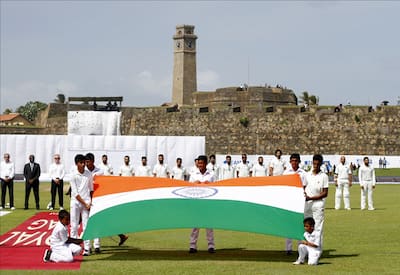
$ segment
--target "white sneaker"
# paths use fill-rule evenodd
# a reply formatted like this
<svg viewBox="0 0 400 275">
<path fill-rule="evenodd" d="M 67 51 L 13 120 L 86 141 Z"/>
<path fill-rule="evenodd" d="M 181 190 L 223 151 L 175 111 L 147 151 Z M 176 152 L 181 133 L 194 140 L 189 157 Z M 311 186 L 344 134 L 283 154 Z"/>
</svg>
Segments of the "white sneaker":
<svg viewBox="0 0 400 275">
<path fill-rule="evenodd" d="M 64 210 L 64 208 L 62 207 L 60 207 L 59 210 Z"/>
<path fill-rule="evenodd" d="M 53 207 L 50 207 L 49 210 L 54 210 Z"/>
<path fill-rule="evenodd" d="M 47 205 L 47 209 L 50 210 L 52 203 L 50 201 Z"/>
<path fill-rule="evenodd" d="M 15 210 L 16 208 L 15 207 L 11 207 L 11 210 Z"/>
<path fill-rule="evenodd" d="M 90 254 L 89 250 L 84 250 L 84 253 L 81 255 L 86 256 L 90 256 Z"/>
<path fill-rule="evenodd" d="M 376 209 L 374 208 L 368 208 L 368 210 L 372 211 Z"/>
<path fill-rule="evenodd" d="M 351 210 L 351 208 L 346 208 L 346 210 Z"/>
<path fill-rule="evenodd" d="M 300 265 L 304 263 L 299 260 L 295 260 L 297 261 L 293 262 L 293 265 Z"/>
<path fill-rule="evenodd" d="M 2 208 L 4 207 L 0 206 L 0 210 L 4 209 Z"/>
</svg>

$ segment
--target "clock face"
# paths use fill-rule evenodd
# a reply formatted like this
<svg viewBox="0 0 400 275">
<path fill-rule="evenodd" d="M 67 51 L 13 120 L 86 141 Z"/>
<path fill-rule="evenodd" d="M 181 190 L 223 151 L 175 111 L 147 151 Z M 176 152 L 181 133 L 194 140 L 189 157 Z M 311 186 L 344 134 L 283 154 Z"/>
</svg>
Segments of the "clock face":
<svg viewBox="0 0 400 275">
<path fill-rule="evenodd" d="M 191 40 L 187 40 L 189 41 L 186 41 L 186 45 L 188 48 L 192 48 L 193 46 L 193 42 Z"/>
<path fill-rule="evenodd" d="M 179 48 L 180 48 L 181 44 L 180 41 L 177 41 L 176 43 L 176 47 Z"/>
</svg>

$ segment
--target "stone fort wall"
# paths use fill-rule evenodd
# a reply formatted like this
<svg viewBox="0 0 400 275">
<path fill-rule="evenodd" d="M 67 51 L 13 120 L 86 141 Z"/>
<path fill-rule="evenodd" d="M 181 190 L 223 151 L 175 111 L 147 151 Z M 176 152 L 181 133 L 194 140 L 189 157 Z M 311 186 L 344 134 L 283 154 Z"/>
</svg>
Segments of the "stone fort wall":
<svg viewBox="0 0 400 275">
<path fill-rule="evenodd" d="M 236 108 L 215 105 L 207 107 L 182 107 L 178 109 L 165 107 L 148 107 L 144 108 L 126 107 L 121 108 L 122 115 L 121 130 L 123 135 L 160 135 L 195 136 L 200 135 L 206 137 L 206 153 L 231 154 L 273 154 L 276 148 L 282 149 L 284 153 L 298 152 L 302 154 L 312 154 L 316 153 L 329 154 L 384 155 L 400 155 L 400 106 L 379 106 L 372 112 L 368 112 L 368 106 L 350 107 L 345 107 L 341 112 L 335 113 L 333 106 L 315 106 L 305 110 L 299 106 L 264 106 L 258 105 Z M 0 128 L 0 134 L 67 134 L 67 105 L 51 103 L 47 110 L 41 113 L 36 123 L 39 127 L 27 129 Z M 84 109 L 84 105 L 79 105 L 79 109 Z"/>
</svg>

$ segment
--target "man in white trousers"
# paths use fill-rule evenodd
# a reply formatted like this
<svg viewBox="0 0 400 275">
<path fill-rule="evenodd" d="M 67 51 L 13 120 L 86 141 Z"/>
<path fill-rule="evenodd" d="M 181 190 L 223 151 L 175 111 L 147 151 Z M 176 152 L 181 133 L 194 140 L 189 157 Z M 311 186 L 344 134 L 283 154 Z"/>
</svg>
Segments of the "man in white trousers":
<svg viewBox="0 0 400 275">
<path fill-rule="evenodd" d="M 313 167 L 311 171 L 306 174 L 306 184 L 304 192 L 306 201 L 305 203 L 304 218 L 313 217 L 315 221 L 315 230 L 319 231 L 321 236 L 321 248 L 323 243 L 323 231 L 324 219 L 325 201 L 328 194 L 328 188 L 329 180 L 327 174 L 323 173 L 320 168 L 323 162 L 323 158 L 321 154 L 317 154 L 313 156 L 312 163 Z"/>
<path fill-rule="evenodd" d="M 215 181 L 213 173 L 206 169 L 207 161 L 207 156 L 202 155 L 198 157 L 198 170 L 193 172 L 190 176 L 189 182 L 196 184 L 206 184 L 211 183 Z M 190 236 L 190 246 L 189 253 L 197 253 L 197 242 L 199 234 L 199 228 L 193 228 L 192 232 Z M 208 253 L 215 253 L 214 234 L 212 229 L 207 228 L 206 230 L 208 245 Z"/>
<path fill-rule="evenodd" d="M 335 199 L 335 210 L 339 210 L 341 206 L 341 199 L 343 195 L 344 207 L 347 210 L 351 210 L 350 203 L 350 188 L 352 185 L 352 171 L 350 167 L 346 162 L 345 156 L 341 156 L 339 164 L 335 167 L 334 176 L 334 180 L 336 188 Z"/>
<path fill-rule="evenodd" d="M 77 168 L 72 176 L 70 181 L 71 191 L 70 210 L 71 228 L 71 237 L 77 239 L 79 238 L 78 231 L 80 215 L 82 219 L 82 223 L 83 231 L 85 230 L 88 220 L 89 216 L 89 211 L 91 207 L 91 194 L 93 191 L 93 181 L 91 173 L 87 170 L 85 170 L 86 161 L 86 157 L 80 154 L 75 156 L 75 163 Z M 88 256 L 90 253 L 90 241 L 85 239 L 84 244 L 84 256 Z"/>
<path fill-rule="evenodd" d="M 306 171 L 305 171 L 299 167 L 301 161 L 300 156 L 299 154 L 295 153 L 290 155 L 290 165 L 288 169 L 284 170 L 283 176 L 284 175 L 298 174 L 300 177 L 303 187 L 306 185 Z M 287 238 L 285 248 L 287 256 L 288 255 L 292 255 L 292 246 L 293 248 L 292 239 Z"/>
<path fill-rule="evenodd" d="M 375 171 L 373 167 L 369 164 L 369 159 L 368 157 L 364 157 L 363 162 L 364 160 L 364 165 L 362 165 L 359 169 L 359 179 L 361 190 L 361 210 L 365 210 L 366 206 L 366 200 L 368 196 L 368 210 L 375 210 L 373 202 L 373 189 L 375 189 L 376 182 Z"/>
</svg>

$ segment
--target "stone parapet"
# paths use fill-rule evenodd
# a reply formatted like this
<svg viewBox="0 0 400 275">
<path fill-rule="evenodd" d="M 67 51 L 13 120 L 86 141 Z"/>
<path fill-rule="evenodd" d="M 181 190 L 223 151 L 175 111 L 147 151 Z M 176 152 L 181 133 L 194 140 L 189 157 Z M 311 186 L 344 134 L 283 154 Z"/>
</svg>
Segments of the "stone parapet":
<svg viewBox="0 0 400 275">
<path fill-rule="evenodd" d="M 122 107 L 121 135 L 128 135 L 191 136 L 206 136 L 206 154 L 216 153 L 223 154 L 239 154 L 243 152 L 250 154 L 273 154 L 276 148 L 281 148 L 284 153 L 298 152 L 302 154 L 312 154 L 316 153 L 329 154 L 371 155 L 400 155 L 400 106 L 388 106 L 378 107 L 372 112 L 368 111 L 368 106 L 345 107 L 342 112 L 334 113 L 334 106 L 312 106 L 304 110 L 299 106 L 275 106 L 268 112 L 268 105 L 258 104 L 243 106 L 239 112 L 235 112 L 232 106 L 214 104 L 210 106 L 192 107 L 184 106 L 168 111 L 168 107 L 150 107 L 146 108 Z M 0 127 L 0 134 L 67 134 L 67 116 L 59 116 L 61 108 L 58 112 L 48 110 L 49 118 L 40 120 L 44 123 L 37 128 L 23 130 L 19 127 L 10 128 Z"/>
</svg>

